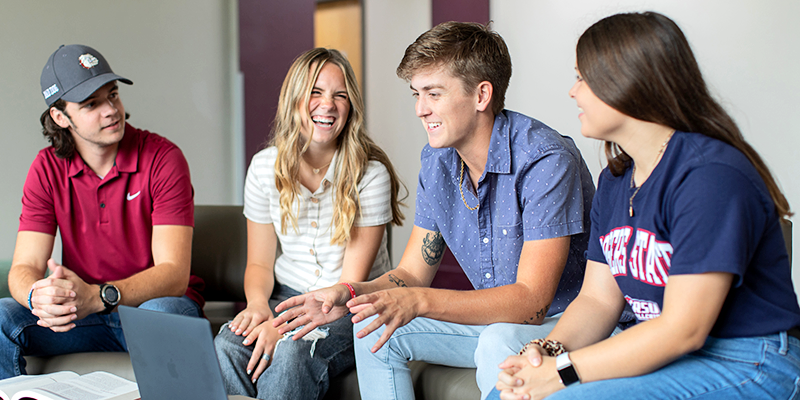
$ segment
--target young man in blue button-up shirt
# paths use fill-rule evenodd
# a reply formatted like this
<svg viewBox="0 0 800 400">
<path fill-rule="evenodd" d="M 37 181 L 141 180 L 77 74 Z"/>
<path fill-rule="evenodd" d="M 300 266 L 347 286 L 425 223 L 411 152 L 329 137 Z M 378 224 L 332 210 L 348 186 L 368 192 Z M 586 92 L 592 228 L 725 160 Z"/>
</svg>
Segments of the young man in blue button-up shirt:
<svg viewBox="0 0 800 400">
<path fill-rule="evenodd" d="M 399 267 L 370 282 L 338 285 L 286 301 L 282 308 L 294 307 L 275 322 L 291 321 L 282 332 L 306 324 L 296 338 L 316 327 L 353 311 L 356 336 L 355 350 L 361 394 L 364 399 L 412 399 L 414 392 L 407 362 L 411 359 L 458 367 L 478 367 L 477 380 L 484 398 L 497 382 L 498 364 L 533 338 L 546 337 L 582 284 L 589 227 L 589 212 L 595 188 L 581 155 L 571 139 L 563 136 L 535 119 L 504 109 L 504 97 L 511 74 L 511 60 L 502 37 L 480 24 L 449 22 L 430 29 L 409 46 L 396 73 L 409 82 L 416 101 L 415 111 L 428 135 L 429 143 L 422 152 L 416 203 L 415 225 Z M 441 261 L 445 246 L 449 247 L 476 290 L 464 291 L 433 289 L 429 287 Z"/>
</svg>

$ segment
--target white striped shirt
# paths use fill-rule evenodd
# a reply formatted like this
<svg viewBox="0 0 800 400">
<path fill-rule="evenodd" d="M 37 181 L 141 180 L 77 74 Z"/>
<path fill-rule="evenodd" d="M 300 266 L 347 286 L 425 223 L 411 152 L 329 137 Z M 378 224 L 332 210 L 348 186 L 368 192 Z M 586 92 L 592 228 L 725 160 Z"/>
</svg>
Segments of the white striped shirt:
<svg viewBox="0 0 800 400">
<path fill-rule="evenodd" d="M 302 293 L 334 285 L 341 277 L 345 251 L 345 247 L 331 244 L 335 168 L 338 152 L 334 157 L 318 189 L 313 193 L 301 184 L 300 194 L 291 207 L 297 219 L 298 227 L 297 232 L 289 222 L 285 235 L 281 231 L 280 194 L 276 187 L 274 171 L 277 154 L 277 147 L 269 147 L 257 153 L 253 158 L 247 174 L 244 195 L 244 215 L 251 221 L 262 224 L 273 224 L 283 253 L 275 260 L 275 280 Z M 360 206 L 360 213 L 355 216 L 354 226 L 362 227 L 384 225 L 392 220 L 390 176 L 384 165 L 377 161 L 370 161 L 358 186 Z M 391 268 L 387 248 L 387 239 L 385 233 L 368 279 L 379 276 Z"/>
</svg>

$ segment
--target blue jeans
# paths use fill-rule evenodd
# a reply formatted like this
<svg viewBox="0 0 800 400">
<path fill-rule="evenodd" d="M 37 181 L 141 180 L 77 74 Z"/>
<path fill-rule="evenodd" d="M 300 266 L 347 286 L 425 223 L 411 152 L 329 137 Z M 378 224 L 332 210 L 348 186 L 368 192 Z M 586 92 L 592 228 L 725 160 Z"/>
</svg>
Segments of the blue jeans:
<svg viewBox="0 0 800 400">
<path fill-rule="evenodd" d="M 107 315 L 92 314 L 74 322 L 76 327 L 66 332 L 59 333 L 37 325 L 38 317 L 34 316 L 28 308 L 21 305 L 11 297 L 0 299 L 0 361 L 0 379 L 26 374 L 24 356 L 51 356 L 81 352 L 126 352 L 127 348 L 123 334 L 118 313 L 114 312 Z M 142 303 L 139 308 L 176 314 L 200 317 L 201 311 L 198 305 L 187 296 L 181 297 L 165 297 L 153 299 Z"/>
<path fill-rule="evenodd" d="M 725 339 L 708 338 L 703 348 L 680 358 L 674 362 L 652 373 L 637 377 L 606 380 L 571 386 L 548 396 L 547 400 L 644 398 L 649 399 L 682 399 L 700 397 L 704 399 L 800 399 L 800 340 L 783 333 L 760 337 Z M 499 392 L 495 390 L 488 399 L 499 399 Z"/>
<path fill-rule="evenodd" d="M 260 399 L 296 399 L 301 400 L 322 399 L 329 387 L 331 378 L 350 370 L 356 365 L 353 351 L 352 324 L 349 317 L 345 317 L 318 329 L 328 333 L 327 337 L 316 340 L 305 340 L 308 336 L 296 341 L 287 335 L 276 345 L 270 365 L 253 385 L 246 370 L 255 345 L 243 346 L 244 337 L 231 332 L 226 323 L 215 339 L 215 346 L 227 392 L 231 395 L 243 395 Z M 270 305 L 274 309 L 278 303 L 300 293 L 286 286 L 279 285 L 271 296 Z"/>
<path fill-rule="evenodd" d="M 416 318 L 406 325 L 397 329 L 384 346 L 375 353 L 369 351 L 384 331 L 384 325 L 364 338 L 355 340 L 355 348 L 358 377 L 361 395 L 363 400 L 414 399 L 414 390 L 408 362 L 417 360 L 435 364 L 464 368 L 477 368 L 476 381 L 484 399 L 496 384 L 499 371 L 498 365 L 511 355 L 517 354 L 522 347 L 533 338 L 545 337 L 554 327 L 561 314 L 545 319 L 543 325 L 526 325 L 501 323 L 489 325 L 464 325 L 423 318 Z M 375 317 L 373 317 L 354 325 L 354 333 L 366 327 Z"/>
</svg>

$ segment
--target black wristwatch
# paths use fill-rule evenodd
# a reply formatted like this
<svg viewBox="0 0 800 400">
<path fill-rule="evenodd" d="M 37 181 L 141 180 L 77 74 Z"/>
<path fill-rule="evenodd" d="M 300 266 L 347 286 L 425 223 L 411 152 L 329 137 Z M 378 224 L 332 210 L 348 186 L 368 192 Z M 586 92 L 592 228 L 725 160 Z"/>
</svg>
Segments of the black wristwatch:
<svg viewBox="0 0 800 400">
<path fill-rule="evenodd" d="M 120 303 L 121 295 L 117 287 L 111 284 L 101 284 L 100 287 L 100 297 L 102 301 L 106 308 L 98 314 L 108 314 Z"/>
<path fill-rule="evenodd" d="M 580 383 L 580 379 L 569 357 L 568 352 L 560 354 L 556 358 L 556 365 L 561 382 L 564 386 L 569 386 L 575 383 Z"/>
</svg>

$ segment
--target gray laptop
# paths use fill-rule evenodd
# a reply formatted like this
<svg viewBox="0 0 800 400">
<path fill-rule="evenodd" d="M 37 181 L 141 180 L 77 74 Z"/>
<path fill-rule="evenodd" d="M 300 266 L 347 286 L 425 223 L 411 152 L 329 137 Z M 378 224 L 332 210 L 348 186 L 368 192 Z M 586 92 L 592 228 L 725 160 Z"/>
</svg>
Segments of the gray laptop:
<svg viewBox="0 0 800 400">
<path fill-rule="evenodd" d="M 213 400 L 250 399 L 244 396 L 226 396 L 219 364 L 214 347 L 210 324 L 207 319 L 164 313 L 124 306 L 118 306 L 119 313 L 134 372 L 142 400 L 187 400 L 206 399 Z"/>
</svg>

